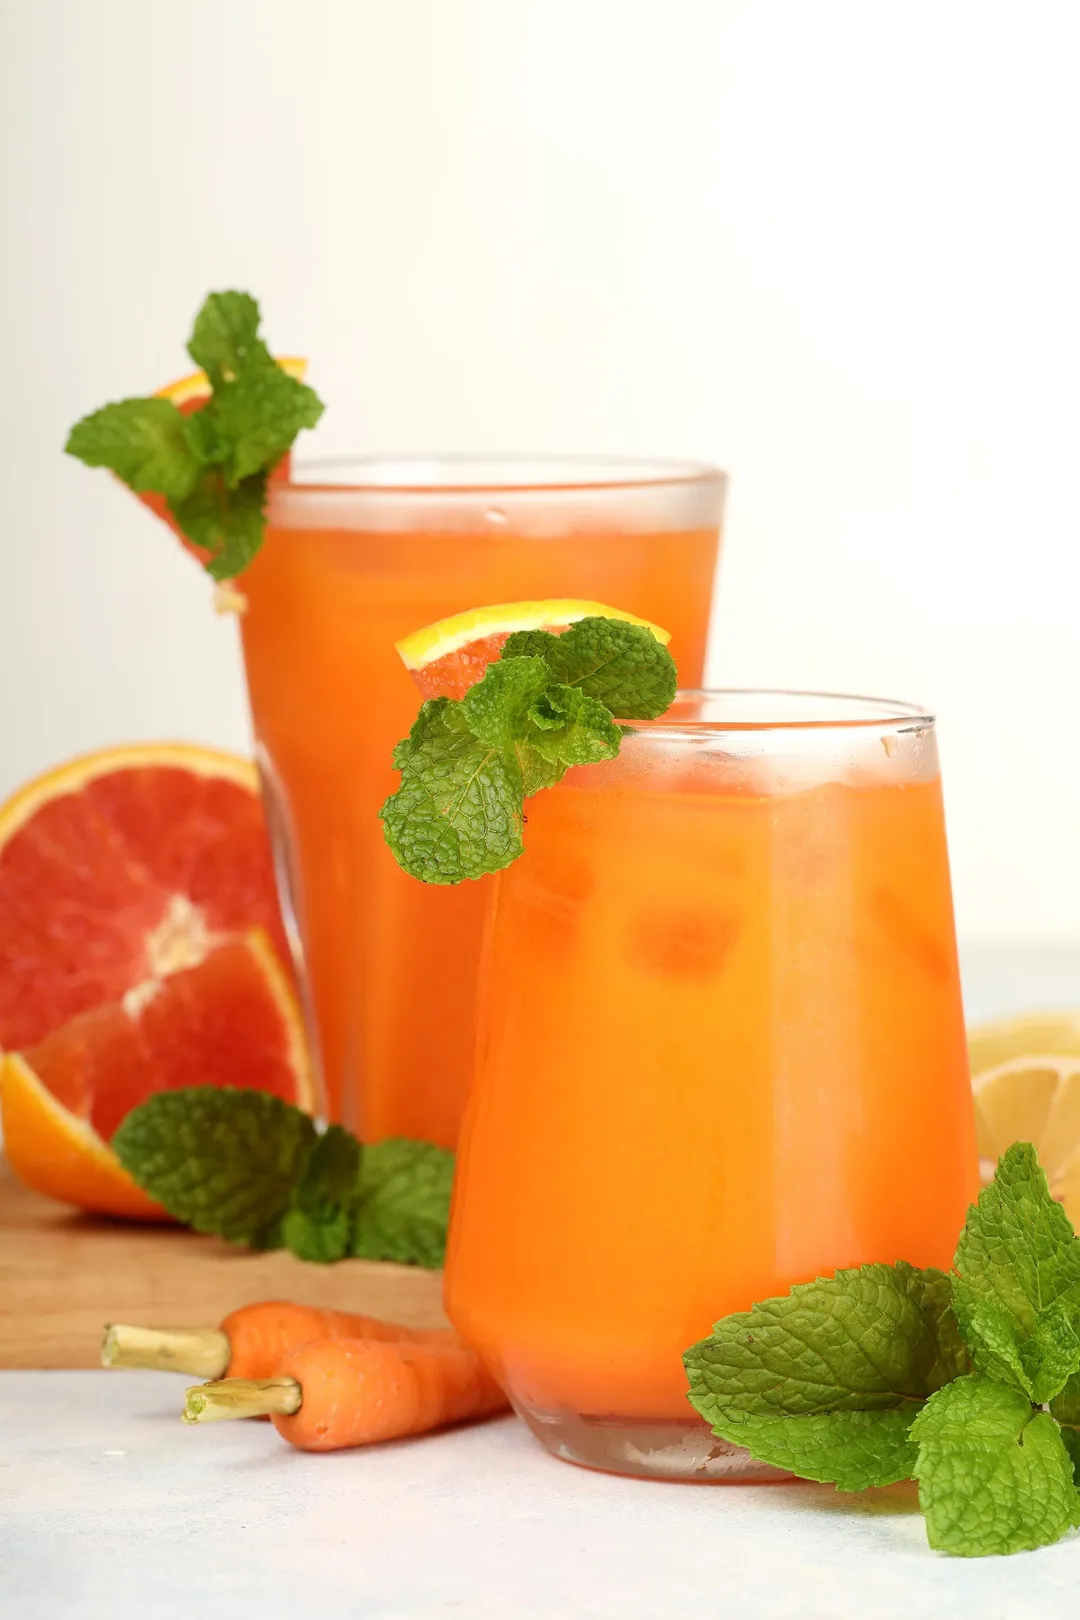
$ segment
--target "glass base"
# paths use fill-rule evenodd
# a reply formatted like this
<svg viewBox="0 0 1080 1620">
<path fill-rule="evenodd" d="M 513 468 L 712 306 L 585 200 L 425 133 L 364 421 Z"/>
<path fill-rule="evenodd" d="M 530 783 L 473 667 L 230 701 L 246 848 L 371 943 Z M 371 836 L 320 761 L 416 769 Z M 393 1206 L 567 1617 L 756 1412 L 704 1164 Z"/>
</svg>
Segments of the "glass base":
<svg viewBox="0 0 1080 1620">
<path fill-rule="evenodd" d="M 748 1451 L 718 1438 L 704 1425 L 535 1412 L 518 1407 L 520 1417 L 550 1454 L 584 1467 L 643 1478 L 702 1483 L 777 1482 L 793 1479 L 792 1474 L 753 1459 Z"/>
</svg>

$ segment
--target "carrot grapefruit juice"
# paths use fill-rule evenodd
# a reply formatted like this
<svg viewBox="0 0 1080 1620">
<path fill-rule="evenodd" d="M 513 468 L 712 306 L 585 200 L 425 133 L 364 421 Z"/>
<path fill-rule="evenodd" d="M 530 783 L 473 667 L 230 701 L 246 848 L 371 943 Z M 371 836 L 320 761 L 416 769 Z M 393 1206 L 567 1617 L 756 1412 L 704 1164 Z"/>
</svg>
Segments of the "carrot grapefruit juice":
<svg viewBox="0 0 1080 1620">
<path fill-rule="evenodd" d="M 695 1477 L 769 1474 L 707 1431 L 688 1406 L 681 1354 L 720 1317 L 839 1267 L 900 1259 L 947 1268 L 978 1179 L 941 795 L 931 721 L 895 706 L 796 696 L 729 694 L 679 699 L 662 721 L 636 727 L 616 762 L 573 770 L 558 787 L 529 801 L 525 856 L 499 876 L 482 993 L 478 1065 L 461 1143 L 447 1274 L 447 1309 L 457 1329 L 484 1354 L 532 1429 L 560 1456 L 626 1471 Z"/>
<path fill-rule="evenodd" d="M 724 485 L 718 473 L 675 465 L 535 464 L 511 467 L 465 464 L 360 465 L 356 485 L 274 485 L 264 546 L 240 583 L 248 605 L 241 622 L 249 692 L 285 906 L 302 946 L 304 975 L 331 1116 L 349 1122 L 369 1141 L 400 1134 L 454 1146 L 472 1063 L 477 962 L 490 887 L 487 880 L 446 889 L 421 886 L 399 870 L 385 845 L 377 810 L 395 784 L 391 750 L 416 718 L 418 694 L 394 647 L 395 640 L 438 619 L 486 603 L 573 596 L 598 600 L 658 622 L 671 632 L 671 650 L 686 678 L 701 679 Z"/>
</svg>

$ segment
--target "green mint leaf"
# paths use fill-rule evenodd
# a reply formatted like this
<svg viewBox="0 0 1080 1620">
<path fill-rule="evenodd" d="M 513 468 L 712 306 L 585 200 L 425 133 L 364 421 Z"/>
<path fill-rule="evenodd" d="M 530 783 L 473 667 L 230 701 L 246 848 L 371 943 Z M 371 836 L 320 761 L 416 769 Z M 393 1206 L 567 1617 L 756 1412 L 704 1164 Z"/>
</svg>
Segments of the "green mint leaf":
<svg viewBox="0 0 1080 1620">
<path fill-rule="evenodd" d="M 136 491 L 155 491 L 165 496 L 176 525 L 195 546 L 208 552 L 207 569 L 218 581 L 233 577 L 249 563 L 262 543 L 268 473 L 289 450 L 299 432 L 316 424 L 324 407 L 315 392 L 279 366 L 258 334 L 258 303 L 246 293 L 228 291 L 209 295 L 197 317 L 188 352 L 207 375 L 212 391 L 208 402 L 188 416 L 161 397 L 123 401 L 87 416 L 71 430 L 66 449 L 90 465 L 109 467 Z"/>
<path fill-rule="evenodd" d="M 555 684 L 535 699 L 528 710 L 528 728 L 524 743 L 546 761 L 564 768 L 612 759 L 619 753 L 621 733 L 607 707 L 578 688 L 563 684 Z"/>
<path fill-rule="evenodd" d="M 349 1252 L 352 1229 L 352 1208 L 358 1179 L 361 1154 L 360 1144 L 350 1131 L 339 1125 L 331 1125 L 316 1139 L 294 1190 L 291 1203 L 282 1220 L 281 1233 L 283 1244 L 303 1260 L 326 1264 L 341 1259 Z"/>
<path fill-rule="evenodd" d="M 1080 1427 L 1062 1424 L 1060 1428 L 1061 1437 L 1072 1463 L 1074 1483 L 1080 1494 Z M 1078 1515 L 1077 1523 L 1080 1523 L 1080 1497 L 1078 1497 L 1077 1511 Z"/>
<path fill-rule="evenodd" d="M 551 684 L 550 672 L 542 658 L 522 657 L 491 663 L 481 680 L 470 689 L 460 701 L 460 711 L 474 737 L 483 744 L 498 749 L 511 748 L 525 732 L 530 708 Z"/>
<path fill-rule="evenodd" d="M 755 1416 L 733 1409 L 725 1410 L 713 1425 L 714 1433 L 730 1442 L 747 1448 L 757 1460 L 769 1463 L 805 1479 L 834 1484 L 839 1490 L 855 1492 L 912 1478 L 917 1452 L 908 1437 L 912 1419 L 921 1407 L 908 1404 L 884 1411 L 842 1411 L 783 1417 Z"/>
<path fill-rule="evenodd" d="M 283 370 L 268 354 L 264 361 L 250 365 L 233 380 L 221 383 L 201 415 L 209 416 L 208 430 L 213 433 L 219 447 L 215 459 L 219 459 L 231 488 L 252 475 L 273 466 L 288 450 L 301 430 L 315 427 L 324 409 L 315 391 Z"/>
<path fill-rule="evenodd" d="M 962 1333 L 971 1351 L 976 1370 L 1006 1383 L 1015 1377 L 997 1339 L 993 1348 L 985 1341 L 991 1315 L 984 1308 L 976 1321 L 980 1306 L 993 1305 L 1014 1319 L 1019 1349 L 1032 1337 L 1041 1314 L 1059 1301 L 1080 1326 L 1080 1247 L 1063 1207 L 1052 1198 L 1032 1145 L 1016 1142 L 1001 1159 L 993 1182 L 983 1189 L 970 1211 L 954 1258 L 953 1302 Z M 1043 1316 L 1043 1337 L 1053 1331 Z"/>
<path fill-rule="evenodd" d="M 930 1546 L 964 1556 L 1005 1554 L 1037 1548 L 1057 1540 L 1076 1520 L 1077 1498 L 1072 1461 L 1057 1425 L 1049 1414 L 1035 1411 L 1020 1391 L 978 1376 L 962 1377 L 931 1396 L 910 1431 L 919 1451 L 915 1470 Z"/>
<path fill-rule="evenodd" d="M 1042 1405 L 1058 1395 L 1080 1365 L 1080 1339 L 1075 1330 L 1067 1300 L 1060 1299 L 1043 1309 L 1036 1317 L 1029 1335 L 1025 1335 L 1011 1314 L 995 1301 L 986 1299 L 978 1303 L 970 1319 L 969 1333 L 974 1363 L 981 1374 L 995 1381 L 1013 1385 L 1023 1391 L 1035 1404 Z"/>
<path fill-rule="evenodd" d="M 156 1093 L 128 1114 L 113 1137 L 112 1146 L 124 1168 L 144 1190 L 178 1220 L 200 1232 L 214 1233 L 234 1241 L 264 1244 L 289 1203 L 292 1191 L 315 1141 L 316 1130 L 309 1116 L 274 1095 L 254 1090 L 200 1086 Z"/>
<path fill-rule="evenodd" d="M 510 864 L 522 851 L 523 789 L 521 771 L 512 751 L 480 742 L 471 730 L 462 704 L 440 697 L 424 703 L 408 738 L 396 746 L 392 762 L 401 773 L 401 785 L 380 810 L 385 839 L 400 867 L 429 883 L 452 884 L 496 871 Z"/>
<path fill-rule="evenodd" d="M 454 1155 L 429 1143 L 393 1138 L 364 1148 L 354 1211 L 352 1253 L 359 1258 L 391 1261 L 437 1269 L 444 1261 L 454 1163 Z"/>
<path fill-rule="evenodd" d="M 511 633 L 502 651 L 503 659 L 530 656 L 544 657 L 556 682 L 577 687 L 606 707 L 614 717 L 625 720 L 657 718 L 670 706 L 677 688 L 676 666 L 665 646 L 643 627 L 603 617 L 582 618 L 559 635 L 541 631 L 527 631 Z"/>
<path fill-rule="evenodd" d="M 1059 1299 L 1043 1309 L 1036 1318 L 1031 1335 L 1020 1347 L 1021 1358 L 1028 1380 L 1027 1389 L 1031 1399 L 1036 1405 L 1044 1405 L 1060 1394 L 1080 1367 L 1080 1340 L 1074 1324 L 1076 1320 L 1075 1306 L 1066 1299 Z"/>
<path fill-rule="evenodd" d="M 253 357 L 266 354 L 265 346 L 258 337 L 260 310 L 256 300 L 244 292 L 226 291 L 208 295 L 196 318 L 188 351 L 197 366 L 205 372 L 215 390 L 227 377 L 237 375 Z"/>
<path fill-rule="evenodd" d="M 1073 1460 L 1075 1483 L 1080 1491 L 1080 1372 L 1073 1375 L 1058 1395 L 1050 1401 L 1050 1411 L 1061 1427 L 1062 1439 Z"/>
<path fill-rule="evenodd" d="M 211 470 L 203 473 L 196 488 L 182 500 L 169 502 L 170 510 L 182 531 L 195 545 L 209 553 L 206 568 L 213 578 L 222 580 L 234 577 L 252 560 L 262 543 L 267 485 L 266 472 L 254 474 L 235 487 L 230 487 L 222 474 Z"/>
<path fill-rule="evenodd" d="M 684 1357 L 692 1404 L 721 1437 L 748 1447 L 755 1457 L 810 1478 L 830 1481 L 848 1490 L 910 1477 L 915 1455 L 907 1440 L 907 1427 L 927 1396 L 966 1369 L 966 1356 L 950 1306 L 949 1278 L 899 1262 L 894 1266 L 871 1264 L 792 1288 L 787 1296 L 767 1301 L 718 1321 L 711 1336 L 691 1348 Z M 859 1423 L 847 1421 L 850 1414 L 860 1414 Z"/>
<path fill-rule="evenodd" d="M 177 501 L 185 499 L 200 478 L 201 462 L 182 414 L 171 401 L 159 397 L 129 399 L 108 405 L 85 417 L 72 428 L 65 450 L 92 467 L 106 466 L 135 492 L 157 491 Z"/>
<path fill-rule="evenodd" d="M 618 752 L 622 737 L 606 707 L 577 688 L 553 683 L 550 669 L 541 657 L 522 656 L 491 663 L 482 679 L 460 700 L 462 712 L 475 738 L 489 746 L 516 755 L 525 796 L 555 784 L 570 766 L 613 758 Z"/>
<path fill-rule="evenodd" d="M 298 1208 L 289 1208 L 281 1220 L 280 1243 L 300 1259 L 310 1263 L 324 1264 L 337 1262 L 349 1254 L 352 1230 L 352 1217 L 349 1208 L 341 1207 L 316 1216 Z"/>
<path fill-rule="evenodd" d="M 1080 1428 L 1080 1373 L 1075 1373 L 1050 1403 L 1050 1411 L 1061 1424 Z"/>
</svg>

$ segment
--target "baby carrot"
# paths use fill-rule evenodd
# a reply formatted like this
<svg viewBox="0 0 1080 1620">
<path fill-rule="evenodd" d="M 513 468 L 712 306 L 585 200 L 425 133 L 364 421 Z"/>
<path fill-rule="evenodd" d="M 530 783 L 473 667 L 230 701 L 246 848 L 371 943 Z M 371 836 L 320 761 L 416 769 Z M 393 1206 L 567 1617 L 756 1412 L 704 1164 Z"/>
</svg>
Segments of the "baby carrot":
<svg viewBox="0 0 1080 1620">
<path fill-rule="evenodd" d="M 104 1366 L 180 1371 L 208 1379 L 225 1377 L 259 1378 L 271 1376 L 287 1351 L 315 1340 L 347 1338 L 438 1345 L 457 1345 L 457 1337 L 450 1329 L 415 1329 L 362 1315 L 280 1301 L 268 1301 L 239 1308 L 224 1318 L 219 1329 L 151 1329 L 122 1324 L 106 1326 L 101 1357 Z"/>
<path fill-rule="evenodd" d="M 274 1377 L 260 1380 L 229 1379 L 194 1387 L 187 1392 L 184 1422 L 195 1423 L 269 1414 L 279 1432 L 294 1446 L 308 1451 L 326 1451 L 385 1441 L 468 1420 L 476 1420 L 508 1408 L 507 1398 L 474 1352 L 460 1344 L 441 1345 L 349 1339 L 312 1342 L 285 1355 Z"/>
</svg>

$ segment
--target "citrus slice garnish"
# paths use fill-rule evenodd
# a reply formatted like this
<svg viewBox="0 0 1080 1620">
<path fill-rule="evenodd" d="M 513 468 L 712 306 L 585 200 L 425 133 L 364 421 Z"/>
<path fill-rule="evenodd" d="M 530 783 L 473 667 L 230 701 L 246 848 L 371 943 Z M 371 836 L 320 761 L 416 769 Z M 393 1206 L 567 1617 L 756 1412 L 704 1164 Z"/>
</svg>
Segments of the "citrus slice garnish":
<svg viewBox="0 0 1080 1620">
<path fill-rule="evenodd" d="M 547 599 L 489 605 L 459 613 L 417 630 L 396 643 L 396 648 L 423 697 L 461 698 L 482 677 L 488 665 L 498 658 L 509 636 L 514 632 L 533 630 L 561 631 L 584 617 L 602 617 L 644 626 L 665 646 L 671 634 L 647 620 L 623 610 L 585 599 Z"/>
<path fill-rule="evenodd" d="M 1080 1056 L 1067 1053 L 1030 1053 L 1009 1059 L 974 1076 L 973 1085 L 977 1137 L 983 1180 L 989 1180 L 999 1158 L 1014 1141 L 1030 1141 L 1035 1147 L 1054 1196 L 1061 1200 L 1075 1225 L 1080 1225 Z"/>
<path fill-rule="evenodd" d="M 1032 1053 L 1046 1053 L 1080 1057 L 1080 1012 L 1026 1014 L 974 1025 L 967 1033 L 971 1075 L 978 1076 L 987 1070 Z"/>
</svg>

